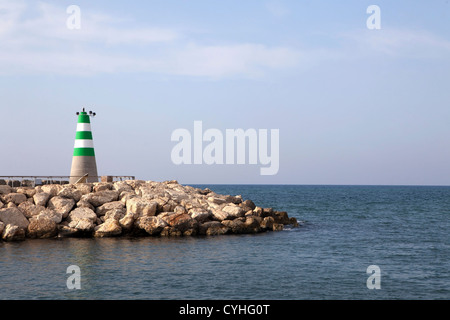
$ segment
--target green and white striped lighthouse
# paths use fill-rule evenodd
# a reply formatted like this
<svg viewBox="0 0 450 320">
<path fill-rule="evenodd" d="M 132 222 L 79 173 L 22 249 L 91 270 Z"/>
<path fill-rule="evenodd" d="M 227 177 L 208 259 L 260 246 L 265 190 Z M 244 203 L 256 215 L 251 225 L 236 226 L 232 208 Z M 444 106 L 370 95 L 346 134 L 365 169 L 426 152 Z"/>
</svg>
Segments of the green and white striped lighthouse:
<svg viewBox="0 0 450 320">
<path fill-rule="evenodd" d="M 83 107 L 82 112 L 77 112 L 78 118 L 75 142 L 73 156 L 70 178 L 70 183 L 74 183 L 87 174 L 86 182 L 98 182 L 98 176 L 95 155 L 90 121 L 90 117 L 97 115 L 90 110 L 88 114 Z"/>
</svg>

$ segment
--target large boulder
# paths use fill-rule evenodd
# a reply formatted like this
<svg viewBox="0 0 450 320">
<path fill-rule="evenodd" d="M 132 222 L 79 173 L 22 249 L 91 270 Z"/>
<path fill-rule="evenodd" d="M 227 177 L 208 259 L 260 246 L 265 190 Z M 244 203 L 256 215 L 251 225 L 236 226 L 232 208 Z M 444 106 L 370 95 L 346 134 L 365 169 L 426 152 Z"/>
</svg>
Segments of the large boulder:
<svg viewBox="0 0 450 320">
<path fill-rule="evenodd" d="M 65 198 L 72 199 L 76 202 L 80 201 L 81 198 L 83 194 L 81 190 L 75 189 L 77 188 L 73 186 L 75 185 L 68 185 L 70 186 L 65 186 L 58 192 L 57 196 Z"/>
<path fill-rule="evenodd" d="M 40 212 L 39 216 L 42 216 L 47 218 L 53 221 L 57 224 L 61 223 L 63 218 L 63 214 L 54 210 L 49 208 L 45 208 L 44 210 Z"/>
<path fill-rule="evenodd" d="M 96 192 L 83 195 L 80 200 L 86 200 L 90 203 L 95 207 L 99 207 L 104 204 L 109 202 L 116 201 L 118 200 L 119 192 L 116 190 L 105 190 L 97 192 Z"/>
<path fill-rule="evenodd" d="M 155 216 L 144 216 L 139 218 L 138 218 L 135 223 L 136 227 L 139 229 L 144 230 L 150 235 L 159 235 L 161 232 L 168 224 L 167 222 L 159 217 Z"/>
<path fill-rule="evenodd" d="M 208 236 L 217 235 L 222 235 L 228 233 L 230 229 L 229 228 L 218 221 L 208 221 L 210 222 L 206 222 L 199 225 L 199 231 L 198 231 L 200 235 L 210 235 Z"/>
<path fill-rule="evenodd" d="M 200 207 L 201 208 L 194 208 L 190 209 L 188 213 L 192 218 L 197 220 L 199 222 L 204 222 L 208 220 L 212 217 L 212 213 L 209 211 L 205 209 Z"/>
<path fill-rule="evenodd" d="M 18 206 L 18 208 L 24 215 L 28 219 L 38 215 L 47 208 L 44 208 L 46 207 L 40 205 L 36 205 L 28 201 L 25 201 Z"/>
<path fill-rule="evenodd" d="M 15 204 L 15 205 L 19 205 L 24 202 L 27 201 L 27 198 L 25 194 L 19 193 L 10 193 L 8 194 L 3 196 L 3 198 L 4 202 L 8 203 L 11 202 Z"/>
<path fill-rule="evenodd" d="M 284 225 L 290 224 L 290 221 L 287 212 L 281 211 L 275 211 L 274 220 L 275 218 L 275 223 L 281 224 Z"/>
<path fill-rule="evenodd" d="M 259 231 L 260 231 L 260 229 L 258 221 L 252 217 L 249 217 L 245 218 L 239 218 L 232 220 L 225 220 L 221 223 L 231 229 L 231 232 L 237 234 L 255 233 Z"/>
<path fill-rule="evenodd" d="M 243 208 L 240 207 L 235 205 L 228 205 L 224 207 L 223 206 L 222 211 L 228 213 L 230 217 L 236 218 L 244 216 L 244 212 Z"/>
<path fill-rule="evenodd" d="M 46 192 L 39 192 L 41 193 L 37 193 L 33 196 L 34 202 L 35 204 L 39 206 L 46 206 L 48 201 L 50 197 L 50 194 Z"/>
<path fill-rule="evenodd" d="M 13 224 L 7 224 L 3 231 L 2 235 L 2 239 L 5 241 L 20 241 L 25 239 L 25 229 Z"/>
<path fill-rule="evenodd" d="M 124 217 L 125 216 L 125 212 L 124 209 L 114 209 L 107 211 L 105 215 L 100 217 L 101 221 L 105 221 L 109 219 L 113 219 L 118 221 Z"/>
<path fill-rule="evenodd" d="M 62 185 L 50 184 L 49 185 L 45 185 L 41 186 L 42 193 L 43 192 L 47 193 L 51 196 L 49 197 L 53 197 L 57 195 L 62 188 Z"/>
<path fill-rule="evenodd" d="M 104 204 L 97 208 L 96 209 L 95 211 L 98 216 L 103 216 L 108 213 L 108 211 L 114 210 L 118 210 L 123 211 L 123 214 L 125 214 L 125 208 L 124 204 L 120 201 L 112 201 L 114 202 L 109 202 Z"/>
<path fill-rule="evenodd" d="M 52 209 L 61 214 L 63 218 L 66 218 L 70 211 L 71 211 L 75 204 L 75 200 L 70 198 L 64 198 L 60 196 L 56 196 L 49 199 L 47 207 L 50 209 Z"/>
<path fill-rule="evenodd" d="M 86 218 L 81 218 L 79 219 L 73 220 L 69 223 L 68 227 L 75 229 L 81 233 L 89 233 L 93 231 L 94 231 L 95 226 L 94 222 L 90 219 Z"/>
<path fill-rule="evenodd" d="M 157 206 L 157 202 L 151 200 L 139 198 L 132 198 L 126 201 L 126 203 L 127 213 L 131 212 L 136 214 L 140 216 L 153 216 L 156 214 Z"/>
<path fill-rule="evenodd" d="M 9 207 L 11 208 L 6 208 L 0 209 L 0 221 L 1 221 L 6 225 L 10 224 L 13 225 L 20 227 L 18 228 L 26 229 L 28 226 L 29 222 L 22 212 L 16 207 Z"/>
<path fill-rule="evenodd" d="M 97 237 L 111 237 L 120 235 L 122 233 L 122 229 L 118 221 L 114 219 L 109 219 L 95 228 L 94 236 Z"/>
<path fill-rule="evenodd" d="M 192 218 L 187 214 L 183 213 L 172 213 L 174 214 L 169 214 L 165 216 L 162 219 L 166 221 L 169 226 L 181 232 L 181 233 L 185 233 L 187 231 L 192 232 L 196 232 L 198 227 L 198 221 Z"/>
<path fill-rule="evenodd" d="M 124 217 L 119 220 L 119 223 L 123 230 L 128 231 L 130 231 L 132 228 L 135 222 L 138 217 L 138 215 L 134 213 L 130 212 L 128 213 L 126 213 Z"/>
<path fill-rule="evenodd" d="M 0 195 L 7 194 L 11 193 L 12 192 L 12 188 L 10 186 L 6 185 L 0 185 Z"/>
<path fill-rule="evenodd" d="M 94 211 L 88 208 L 82 207 L 84 208 L 77 208 L 71 211 L 68 216 L 67 221 L 70 222 L 76 221 L 78 220 L 85 219 L 89 220 L 93 223 L 95 223 L 97 219 L 97 216 Z"/>
<path fill-rule="evenodd" d="M 54 237 L 58 234 L 57 224 L 51 219 L 42 215 L 30 219 L 30 223 L 27 228 L 27 233 L 28 237 L 33 238 L 49 238 Z"/>
</svg>

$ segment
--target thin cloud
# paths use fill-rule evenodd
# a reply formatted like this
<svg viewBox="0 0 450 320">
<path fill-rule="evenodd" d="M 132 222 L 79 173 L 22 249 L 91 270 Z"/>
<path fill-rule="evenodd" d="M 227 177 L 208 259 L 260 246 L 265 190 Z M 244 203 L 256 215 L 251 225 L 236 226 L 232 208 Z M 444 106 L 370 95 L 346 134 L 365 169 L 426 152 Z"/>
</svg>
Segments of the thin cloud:
<svg viewBox="0 0 450 320">
<path fill-rule="evenodd" d="M 102 73 L 133 72 L 146 72 L 176 75 L 217 78 L 234 76 L 257 77 L 264 75 L 267 70 L 287 68 L 298 65 L 300 55 L 298 51 L 285 47 L 269 47 L 264 45 L 251 43 L 220 45 L 202 45 L 191 41 L 187 43 L 178 40 L 182 37 L 175 30 L 153 27 L 130 27 L 130 20 L 125 22 L 102 13 L 87 13 L 81 7 L 81 30 L 69 30 L 66 26 L 67 13 L 64 8 L 41 2 L 35 7 L 30 8 L 22 4 L 14 6 L 2 2 L 3 8 L 6 12 L 9 32 L 0 36 L 0 74 L 40 74 L 91 75 Z M 26 19 L 22 17 L 24 12 L 36 10 L 34 16 Z"/>
<path fill-rule="evenodd" d="M 338 37 L 344 41 L 343 47 L 352 48 L 354 54 L 365 56 L 370 55 L 377 55 L 381 54 L 387 57 L 396 58 L 403 58 L 407 57 L 414 58 L 436 58 L 440 57 L 447 58 L 450 51 L 450 41 L 439 36 L 424 30 L 415 30 L 395 28 L 387 28 L 379 30 L 363 30 L 341 34 Z"/>
</svg>

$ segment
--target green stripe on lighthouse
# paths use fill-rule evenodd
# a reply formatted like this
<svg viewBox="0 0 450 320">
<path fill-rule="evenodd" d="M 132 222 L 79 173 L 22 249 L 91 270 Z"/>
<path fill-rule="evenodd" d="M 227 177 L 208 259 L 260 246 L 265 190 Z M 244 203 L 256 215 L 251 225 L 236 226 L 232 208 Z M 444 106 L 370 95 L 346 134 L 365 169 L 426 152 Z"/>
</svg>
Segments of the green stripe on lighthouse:
<svg viewBox="0 0 450 320">
<path fill-rule="evenodd" d="M 74 151 L 73 156 L 90 156 L 95 157 L 95 155 L 94 148 L 74 148 Z"/>
<path fill-rule="evenodd" d="M 88 139 L 92 140 L 93 139 L 92 134 L 92 132 L 90 131 L 77 131 L 76 134 L 76 139 Z"/>
</svg>

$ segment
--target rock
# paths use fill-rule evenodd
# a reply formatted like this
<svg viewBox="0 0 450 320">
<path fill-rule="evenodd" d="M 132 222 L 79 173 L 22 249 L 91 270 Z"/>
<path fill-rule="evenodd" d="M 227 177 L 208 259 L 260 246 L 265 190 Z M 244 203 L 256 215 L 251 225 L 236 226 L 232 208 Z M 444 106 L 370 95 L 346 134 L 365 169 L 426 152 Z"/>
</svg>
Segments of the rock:
<svg viewBox="0 0 450 320">
<path fill-rule="evenodd" d="M 283 211 L 281 212 L 276 211 L 275 213 L 274 220 L 275 218 L 275 223 L 286 225 L 286 224 L 290 224 L 289 219 L 289 218 L 286 212 Z"/>
<path fill-rule="evenodd" d="M 246 226 L 244 222 L 243 223 L 242 218 L 237 218 L 239 219 L 229 220 L 225 220 L 221 222 L 222 224 L 230 229 L 232 233 L 239 234 L 246 233 Z"/>
<path fill-rule="evenodd" d="M 68 227 L 75 229 L 80 232 L 85 233 L 89 233 L 93 231 L 95 226 L 93 221 L 91 219 L 85 218 L 79 218 L 81 219 L 73 220 L 69 223 Z"/>
<path fill-rule="evenodd" d="M 226 202 L 227 201 L 223 198 L 215 197 L 209 197 L 207 198 L 208 202 L 209 202 L 217 204 L 225 204 Z"/>
<path fill-rule="evenodd" d="M 0 234 L 1 236 L 5 227 L 5 224 L 4 223 L 0 221 Z"/>
<path fill-rule="evenodd" d="M 18 207 L 18 208 L 24 215 L 28 219 L 38 215 L 47 208 L 44 208 L 46 207 L 40 205 L 36 205 L 28 201 L 21 203 Z"/>
<path fill-rule="evenodd" d="M 263 218 L 269 216 L 274 216 L 274 213 L 273 208 L 263 208 L 262 216 Z"/>
<path fill-rule="evenodd" d="M 10 208 L 6 208 L 0 209 L 0 221 L 4 223 L 6 225 L 10 224 L 16 226 L 20 228 L 25 229 L 28 227 L 29 222 L 23 214 L 18 208 L 14 207 Z"/>
<path fill-rule="evenodd" d="M 70 211 L 71 211 L 75 204 L 75 200 L 70 198 L 64 198 L 60 196 L 56 196 L 51 198 L 48 202 L 48 203 L 47 207 L 54 210 L 62 215 L 63 219 L 67 217 Z"/>
<path fill-rule="evenodd" d="M 30 222 L 27 228 L 27 236 L 31 238 L 41 238 L 39 239 L 55 237 L 58 233 L 57 225 L 55 221 L 43 215 L 40 215 L 31 219 L 30 218 Z"/>
<path fill-rule="evenodd" d="M 242 206 L 244 207 L 248 207 L 252 210 L 253 210 L 257 207 L 256 206 L 252 200 L 246 200 L 242 202 Z"/>
<path fill-rule="evenodd" d="M 12 192 L 12 188 L 10 186 L 6 185 L 0 185 L 0 195 L 8 194 Z"/>
<path fill-rule="evenodd" d="M 134 192 L 134 191 L 131 192 L 127 191 L 123 191 L 119 194 L 119 198 L 121 202 L 125 205 L 128 200 L 134 198 L 138 198 L 138 197 Z"/>
<path fill-rule="evenodd" d="M 125 210 L 123 209 L 113 209 L 108 211 L 107 211 L 105 215 L 101 217 L 102 221 L 105 221 L 109 219 L 113 219 L 118 221 L 124 217 L 125 215 Z"/>
<path fill-rule="evenodd" d="M 33 197 L 35 205 L 42 206 L 46 206 L 48 201 L 50 197 L 50 194 L 46 192 L 42 192 L 40 193 L 36 193 Z"/>
<path fill-rule="evenodd" d="M 171 199 L 167 201 L 162 207 L 162 212 L 173 212 L 174 208 L 177 206 L 176 202 Z"/>
<path fill-rule="evenodd" d="M 183 214 L 187 213 L 186 208 L 184 206 L 180 205 L 179 205 L 175 207 L 174 210 L 175 213 L 179 213 Z"/>
<path fill-rule="evenodd" d="M 212 213 L 205 209 L 201 208 L 191 208 L 188 213 L 191 217 L 191 218 L 195 219 L 199 222 L 204 222 L 208 220 L 212 217 Z"/>
<path fill-rule="evenodd" d="M 231 217 L 235 218 L 244 216 L 244 212 L 242 208 L 238 206 L 234 205 L 228 205 L 223 208 L 222 207 L 222 211 L 228 213 Z"/>
<path fill-rule="evenodd" d="M 228 203 L 238 204 L 242 203 L 242 196 L 240 195 L 234 196 L 228 195 L 227 197 L 226 195 L 225 201 Z"/>
<path fill-rule="evenodd" d="M 178 213 L 174 213 L 166 216 L 162 218 L 162 219 L 166 221 L 169 226 L 176 229 L 183 233 L 190 229 L 194 230 L 196 231 L 198 227 L 198 223 L 197 220 L 191 218 L 188 214 Z"/>
<path fill-rule="evenodd" d="M 273 230 L 274 218 L 272 217 L 266 217 L 261 221 L 260 226 L 261 228 L 265 230 Z"/>
<path fill-rule="evenodd" d="M 0 208 L 1 210 L 4 206 L 4 204 L 1 200 L 0 202 Z"/>
<path fill-rule="evenodd" d="M 76 202 L 79 202 L 83 194 L 80 190 L 77 189 L 72 185 L 68 186 L 66 186 L 61 189 L 62 190 L 58 192 L 57 196 L 65 198 L 72 199 Z"/>
<path fill-rule="evenodd" d="M 165 236 L 178 237 L 183 235 L 183 232 L 175 228 L 168 226 L 167 226 L 161 231 L 160 235 L 163 236 Z"/>
<path fill-rule="evenodd" d="M 58 237 L 73 237 L 79 235 L 79 233 L 80 233 L 78 229 L 72 228 L 68 226 L 62 225 L 58 225 Z"/>
<path fill-rule="evenodd" d="M 296 218 L 294 217 L 290 217 L 289 220 L 289 224 L 293 226 L 291 227 L 298 227 L 299 225 L 299 224 Z"/>
<path fill-rule="evenodd" d="M 90 183 L 78 183 L 74 185 L 76 190 L 78 190 L 84 195 L 88 194 L 92 192 L 92 184 Z"/>
<path fill-rule="evenodd" d="M 139 218 L 138 218 L 135 223 L 138 228 L 144 230 L 150 235 L 156 235 L 160 234 L 163 229 L 168 225 L 167 222 L 160 218 L 156 216 L 144 216 Z"/>
<path fill-rule="evenodd" d="M 97 216 L 94 211 L 88 208 L 77 208 L 71 211 L 68 216 L 67 221 L 69 222 L 78 220 L 83 219 L 87 219 L 93 222 L 94 224 L 95 220 L 96 222 Z"/>
<path fill-rule="evenodd" d="M 16 192 L 19 193 L 21 193 L 27 196 L 27 198 L 31 198 L 36 194 L 36 190 L 35 188 L 25 187 L 19 187 L 21 188 L 17 188 Z"/>
<path fill-rule="evenodd" d="M 55 210 L 47 208 L 44 209 L 44 210 L 40 212 L 39 216 L 43 216 L 53 221 L 57 224 L 61 223 L 63 218 L 63 217 L 62 213 L 58 212 L 55 211 Z"/>
<path fill-rule="evenodd" d="M 95 207 L 98 207 L 106 203 L 119 200 L 118 199 L 119 193 L 117 190 L 104 190 L 102 191 L 96 192 L 83 195 L 80 200 L 86 200 L 90 203 Z"/>
<path fill-rule="evenodd" d="M 2 239 L 5 241 L 20 241 L 25 239 L 25 229 L 19 227 L 19 226 L 11 224 L 7 224 L 3 231 L 2 235 Z"/>
<path fill-rule="evenodd" d="M 134 193 L 134 191 L 132 187 L 125 181 L 118 181 L 113 183 L 113 189 L 118 191 L 119 193 L 119 194 L 125 191 L 126 192 Z"/>
<path fill-rule="evenodd" d="M 282 231 L 284 229 L 284 225 L 279 223 L 274 223 L 273 226 L 273 231 Z"/>
<path fill-rule="evenodd" d="M 244 221 L 245 229 L 245 233 L 257 233 L 261 231 L 260 224 L 260 222 L 263 220 L 259 217 L 249 216 L 247 216 L 245 222 Z"/>
<path fill-rule="evenodd" d="M 130 212 L 128 213 L 126 213 L 124 217 L 119 220 L 119 223 L 122 228 L 123 229 L 127 231 L 131 230 L 135 222 L 135 221 L 138 217 L 138 215 L 134 213 Z"/>
<path fill-rule="evenodd" d="M 49 185 L 45 185 L 41 186 L 42 193 L 43 192 L 47 193 L 51 196 L 49 197 L 53 197 L 57 195 L 62 188 L 62 186 L 61 185 L 51 184 Z"/>
<path fill-rule="evenodd" d="M 123 211 L 123 214 L 125 214 L 125 208 L 124 204 L 120 201 L 112 201 L 114 202 L 109 202 L 102 205 L 95 210 L 96 214 L 99 216 L 104 216 L 108 211 L 115 210 L 119 210 Z"/>
<path fill-rule="evenodd" d="M 153 216 L 156 214 L 157 204 L 155 201 L 139 198 L 132 198 L 126 201 L 126 203 L 127 213 L 131 212 L 136 214 L 140 216 Z"/>
<path fill-rule="evenodd" d="M 96 237 L 108 237 L 117 236 L 121 234 L 122 233 L 122 229 L 118 221 L 113 219 L 108 219 L 102 224 L 97 227 L 94 233 L 95 238 Z"/>
<path fill-rule="evenodd" d="M 233 218 L 230 214 L 219 209 L 211 209 L 212 217 L 218 221 L 229 220 L 233 219 Z"/>
<path fill-rule="evenodd" d="M 210 235 L 208 236 L 217 235 L 222 235 L 228 233 L 230 229 L 229 228 L 218 221 L 211 221 L 200 224 L 199 227 L 198 231 L 200 235 Z"/>
<path fill-rule="evenodd" d="M 259 216 L 262 217 L 263 215 L 263 210 L 262 208 L 257 206 L 257 208 L 256 206 L 254 210 L 253 208 L 253 213 L 255 216 Z"/>
<path fill-rule="evenodd" d="M 90 202 L 85 199 L 82 199 L 76 204 L 77 208 L 88 208 L 94 211 L 97 209 L 90 203 Z"/>
<path fill-rule="evenodd" d="M 93 192 L 96 192 L 108 190 L 112 190 L 113 188 L 113 183 L 109 182 L 102 182 L 94 184 L 93 188 Z"/>
<path fill-rule="evenodd" d="M 3 200 L 6 202 L 11 202 L 15 204 L 15 205 L 19 205 L 24 202 L 27 201 L 27 198 L 25 194 L 19 193 L 9 193 L 3 197 Z"/>
</svg>

